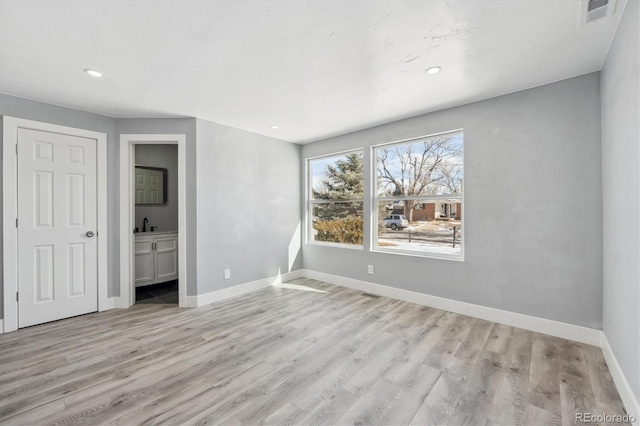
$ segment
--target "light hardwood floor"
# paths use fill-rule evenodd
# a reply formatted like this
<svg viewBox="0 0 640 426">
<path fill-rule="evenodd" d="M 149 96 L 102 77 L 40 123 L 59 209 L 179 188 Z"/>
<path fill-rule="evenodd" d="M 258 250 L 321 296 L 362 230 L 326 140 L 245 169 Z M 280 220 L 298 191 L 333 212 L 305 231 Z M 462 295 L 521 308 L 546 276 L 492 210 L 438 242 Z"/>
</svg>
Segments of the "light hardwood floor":
<svg viewBox="0 0 640 426">
<path fill-rule="evenodd" d="M 271 288 L 197 309 L 180 309 L 173 305 L 143 305 L 73 318 L 0 335 L 0 424 L 246 424 L 447 424 L 454 425 L 573 424 L 577 412 L 625 414 L 600 348 L 388 298 L 366 296 L 360 292 L 304 278 L 290 282 L 299 288 Z"/>
</svg>

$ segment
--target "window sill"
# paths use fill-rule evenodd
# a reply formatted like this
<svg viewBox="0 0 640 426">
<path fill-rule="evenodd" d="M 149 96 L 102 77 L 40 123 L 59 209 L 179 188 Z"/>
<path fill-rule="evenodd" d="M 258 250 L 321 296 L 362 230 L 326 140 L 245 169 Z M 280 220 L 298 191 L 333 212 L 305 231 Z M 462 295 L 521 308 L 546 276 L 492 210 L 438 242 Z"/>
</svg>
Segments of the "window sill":
<svg viewBox="0 0 640 426">
<path fill-rule="evenodd" d="M 464 253 L 457 255 L 451 254 L 447 254 L 431 252 L 421 252 L 404 250 L 396 249 L 390 249 L 378 246 L 374 246 L 371 251 L 375 253 L 379 253 L 414 257 L 453 261 L 464 262 Z"/>
<path fill-rule="evenodd" d="M 353 245 L 341 243 L 320 242 L 314 241 L 307 241 L 306 244 L 308 245 L 321 246 L 328 247 L 343 248 L 353 250 L 364 250 L 364 249 L 363 245 Z"/>
</svg>

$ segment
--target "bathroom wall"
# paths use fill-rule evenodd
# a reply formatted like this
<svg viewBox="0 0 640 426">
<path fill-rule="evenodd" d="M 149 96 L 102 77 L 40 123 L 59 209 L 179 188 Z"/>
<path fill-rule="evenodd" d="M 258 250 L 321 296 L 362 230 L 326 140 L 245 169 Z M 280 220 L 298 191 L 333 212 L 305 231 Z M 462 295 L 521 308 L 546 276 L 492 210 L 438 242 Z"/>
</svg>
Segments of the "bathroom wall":
<svg viewBox="0 0 640 426">
<path fill-rule="evenodd" d="M 151 226 L 157 226 L 156 231 L 177 231 L 178 227 L 178 150 L 177 145 L 135 145 L 135 161 L 136 165 L 163 168 L 167 169 L 167 184 L 168 188 L 167 195 L 167 203 L 164 205 L 143 205 L 139 204 L 135 206 L 135 225 L 141 232 L 143 228 L 143 219 L 148 217 L 147 230 L 148 232 Z"/>
</svg>

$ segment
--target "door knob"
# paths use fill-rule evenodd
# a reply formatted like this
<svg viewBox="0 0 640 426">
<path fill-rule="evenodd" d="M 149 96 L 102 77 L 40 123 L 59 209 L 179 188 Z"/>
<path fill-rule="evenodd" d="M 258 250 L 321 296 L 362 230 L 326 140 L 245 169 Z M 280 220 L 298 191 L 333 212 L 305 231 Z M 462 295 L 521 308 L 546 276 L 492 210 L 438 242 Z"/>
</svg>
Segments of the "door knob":
<svg viewBox="0 0 640 426">
<path fill-rule="evenodd" d="M 85 235 L 90 238 L 94 236 L 94 232 L 92 231 L 87 231 Z"/>
</svg>

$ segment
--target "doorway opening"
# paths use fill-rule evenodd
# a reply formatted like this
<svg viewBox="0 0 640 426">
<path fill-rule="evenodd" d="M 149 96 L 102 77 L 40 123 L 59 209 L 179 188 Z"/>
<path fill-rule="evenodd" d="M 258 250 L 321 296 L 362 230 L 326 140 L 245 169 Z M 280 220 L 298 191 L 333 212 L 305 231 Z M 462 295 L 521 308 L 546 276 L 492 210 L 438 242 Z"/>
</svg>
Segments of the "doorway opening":
<svg viewBox="0 0 640 426">
<path fill-rule="evenodd" d="M 179 300 L 178 293 L 179 284 L 178 280 L 173 280 L 169 281 L 165 281 L 161 283 L 144 286 L 136 286 L 135 303 L 138 304 L 178 304 Z"/>
<path fill-rule="evenodd" d="M 186 288 L 187 279 L 186 262 L 186 160 L 185 135 L 150 135 L 120 135 L 120 157 L 121 177 L 120 193 L 121 201 L 121 232 L 120 236 L 121 270 L 120 307 L 128 307 L 138 302 L 147 303 L 177 303 L 181 307 L 187 307 Z"/>
<path fill-rule="evenodd" d="M 178 264 L 178 144 L 135 144 L 134 157 L 134 257 L 135 303 L 152 303 L 177 304 L 179 283 Z"/>
</svg>

